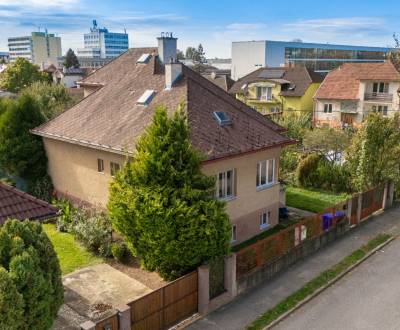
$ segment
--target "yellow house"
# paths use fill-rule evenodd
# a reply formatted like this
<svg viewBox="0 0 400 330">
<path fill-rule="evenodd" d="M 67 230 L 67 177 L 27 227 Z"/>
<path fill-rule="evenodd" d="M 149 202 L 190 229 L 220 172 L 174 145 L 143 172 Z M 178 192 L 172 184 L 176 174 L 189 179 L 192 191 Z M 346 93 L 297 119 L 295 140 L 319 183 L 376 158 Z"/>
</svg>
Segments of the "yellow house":
<svg viewBox="0 0 400 330">
<path fill-rule="evenodd" d="M 236 244 L 276 225 L 279 220 L 279 196 L 280 186 L 278 181 L 279 159 L 282 147 L 293 142 L 282 134 L 283 128 L 236 99 L 207 79 L 182 64 L 173 62 L 175 54 L 169 52 L 174 41 L 168 36 L 158 41 L 163 44 L 158 50 L 153 48 L 133 48 L 79 83 L 88 96 L 79 103 L 52 120 L 35 129 L 32 133 L 42 136 L 48 157 L 48 170 L 57 192 L 75 201 L 81 201 L 103 208 L 107 205 L 109 184 L 115 174 L 134 153 L 135 143 L 152 120 L 155 107 L 165 105 L 171 115 L 180 104 L 185 104 L 192 145 L 207 157 L 202 164 L 203 173 L 216 177 L 216 198 L 226 201 L 226 209 L 232 225 L 232 243 Z"/>
<path fill-rule="evenodd" d="M 312 115 L 313 107 L 313 96 L 323 80 L 322 76 L 304 67 L 283 67 L 281 68 L 261 68 L 239 79 L 232 87 L 229 92 L 235 95 L 238 99 L 265 115 L 293 112 L 298 113 L 306 112 Z"/>
</svg>

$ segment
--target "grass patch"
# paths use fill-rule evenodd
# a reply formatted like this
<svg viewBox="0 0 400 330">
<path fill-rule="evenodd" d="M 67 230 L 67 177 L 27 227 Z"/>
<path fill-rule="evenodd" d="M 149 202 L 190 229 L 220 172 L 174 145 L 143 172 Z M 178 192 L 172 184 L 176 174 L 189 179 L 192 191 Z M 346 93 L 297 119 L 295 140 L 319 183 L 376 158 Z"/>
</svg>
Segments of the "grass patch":
<svg viewBox="0 0 400 330">
<path fill-rule="evenodd" d="M 273 308 L 269 310 L 253 322 L 248 328 L 251 330 L 262 329 L 271 323 L 279 317 L 297 305 L 301 301 L 332 280 L 364 257 L 369 252 L 381 244 L 388 240 L 391 236 L 387 234 L 380 234 L 363 246 L 342 260 L 307 283 L 301 288 L 280 302 Z"/>
<path fill-rule="evenodd" d="M 62 272 L 63 275 L 67 274 L 76 270 L 84 267 L 102 262 L 102 259 L 94 255 L 88 251 L 75 240 L 73 235 L 69 233 L 64 233 L 58 232 L 54 224 L 44 224 L 43 226 L 44 230 L 47 234 L 52 243 L 57 254 L 59 259 Z"/>
<path fill-rule="evenodd" d="M 286 202 L 287 206 L 289 206 L 313 212 L 318 213 L 342 201 L 346 200 L 349 196 L 345 193 L 339 194 L 317 190 L 300 188 L 291 186 L 286 186 Z"/>
</svg>

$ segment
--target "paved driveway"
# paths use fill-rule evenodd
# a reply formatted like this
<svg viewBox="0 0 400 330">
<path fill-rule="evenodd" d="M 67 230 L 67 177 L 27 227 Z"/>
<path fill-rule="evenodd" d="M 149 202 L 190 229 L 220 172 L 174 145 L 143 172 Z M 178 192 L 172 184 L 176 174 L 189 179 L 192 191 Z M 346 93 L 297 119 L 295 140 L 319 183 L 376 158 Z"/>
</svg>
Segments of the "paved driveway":
<svg viewBox="0 0 400 330">
<path fill-rule="evenodd" d="M 63 277 L 63 281 L 65 293 L 64 296 L 65 302 L 53 327 L 54 330 L 66 330 L 79 329 L 80 324 L 89 319 L 93 320 L 102 318 L 114 311 L 115 307 L 125 304 L 152 291 L 151 289 L 139 282 L 107 264 L 100 264 L 84 268 Z"/>
<path fill-rule="evenodd" d="M 400 239 L 398 238 L 385 247 L 335 284 L 293 314 L 277 326 L 273 329 L 292 330 L 346 329 L 350 330 L 385 329 L 400 329 L 400 282 L 399 278 L 400 270 Z"/>
</svg>

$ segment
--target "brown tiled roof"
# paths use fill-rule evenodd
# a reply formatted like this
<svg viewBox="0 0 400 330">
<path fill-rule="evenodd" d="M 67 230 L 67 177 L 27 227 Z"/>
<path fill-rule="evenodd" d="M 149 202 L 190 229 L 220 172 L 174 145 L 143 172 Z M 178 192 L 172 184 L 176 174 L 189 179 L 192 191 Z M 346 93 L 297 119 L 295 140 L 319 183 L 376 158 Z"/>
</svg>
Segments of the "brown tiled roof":
<svg viewBox="0 0 400 330">
<path fill-rule="evenodd" d="M 211 159 L 219 158 L 269 147 L 291 143 L 289 139 L 281 135 L 282 127 L 269 120 L 186 66 L 183 66 L 183 74 L 170 90 L 165 90 L 165 81 L 164 68 L 159 61 L 154 48 L 132 49 L 86 78 L 83 83 L 100 84 L 104 86 L 54 119 L 33 130 L 35 134 L 91 147 L 118 152 L 133 151 L 136 141 L 143 131 L 152 121 L 154 109 L 157 105 L 165 105 L 172 114 L 180 103 L 186 102 L 193 145 L 197 147 Z M 232 118 L 232 125 L 220 127 L 213 115 L 213 111 L 224 111 Z M 148 106 L 137 105 L 137 101 L 146 90 L 156 90 L 155 95 Z M 154 53 L 147 64 L 136 63 L 138 58 L 144 53 Z"/>
<path fill-rule="evenodd" d="M 392 64 L 389 62 L 377 63 L 346 63 L 329 73 L 315 94 L 314 98 L 319 99 L 355 100 L 359 100 L 359 81 L 364 80 L 391 81 L 400 81 L 400 75 Z"/>
<path fill-rule="evenodd" d="M 307 90 L 311 83 L 320 83 L 324 80 L 323 76 L 308 69 L 304 67 L 271 67 L 267 68 L 260 68 L 243 77 L 236 82 L 229 91 L 232 94 L 246 93 L 247 88 L 241 88 L 245 85 L 257 82 L 269 81 L 273 81 L 279 83 L 290 82 L 290 85 L 294 86 L 293 90 L 282 91 L 279 95 L 286 96 L 302 96 Z M 263 78 L 259 76 L 262 72 L 267 71 L 271 72 L 279 70 L 284 72 L 282 76 L 278 78 L 270 78 L 272 79 Z"/>
<path fill-rule="evenodd" d="M 8 219 L 12 219 L 23 220 L 27 219 L 34 220 L 40 220 L 55 217 L 58 213 L 58 209 L 45 202 L 38 199 L 13 187 L 12 187 L 0 182 L 0 226 Z"/>
</svg>

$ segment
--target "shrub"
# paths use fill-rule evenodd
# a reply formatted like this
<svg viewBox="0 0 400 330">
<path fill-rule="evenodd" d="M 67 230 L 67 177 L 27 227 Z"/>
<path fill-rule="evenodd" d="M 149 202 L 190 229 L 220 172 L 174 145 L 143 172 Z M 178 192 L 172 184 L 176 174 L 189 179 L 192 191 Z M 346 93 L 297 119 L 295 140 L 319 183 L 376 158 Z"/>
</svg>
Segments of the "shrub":
<svg viewBox="0 0 400 330">
<path fill-rule="evenodd" d="M 7 285 L 7 295 L 0 294 L 0 298 L 6 300 L 0 304 L 0 309 L 6 309 L 7 315 L 14 318 L 14 324 L 20 329 L 50 329 L 63 302 L 63 289 L 59 261 L 51 243 L 40 224 L 28 221 L 24 222 L 13 220 L 6 222 L 0 230 L 0 266 L 6 269 L 0 271 L 0 293 L 2 285 L 10 279 L 14 285 Z M 13 305 L 13 316 L 8 310 L 7 306 Z M 2 315 L 0 322 L 6 322 Z M 19 295 L 15 293 L 14 287 L 18 291 Z M 10 329 L 7 327 L 0 327 L 2 329 Z M 22 317 L 20 311 L 23 307 Z M 22 304 L 20 299 L 22 296 Z M 22 322 L 22 326 L 18 325 Z"/>
<path fill-rule="evenodd" d="M 113 243 L 111 247 L 112 254 L 115 259 L 121 262 L 123 260 L 127 253 L 127 248 L 125 243 L 121 242 L 115 242 L 117 243 Z"/>
<path fill-rule="evenodd" d="M 73 231 L 77 239 L 83 243 L 89 250 L 99 254 L 104 257 L 107 257 L 111 255 L 111 251 L 112 231 L 111 224 L 109 220 L 105 214 L 101 213 L 95 213 L 85 218 L 81 218 L 77 219 L 78 221 L 74 224 Z"/>
<path fill-rule="evenodd" d="M 317 169 L 322 157 L 318 154 L 312 153 L 307 156 L 301 160 L 296 170 L 296 181 L 299 186 L 304 187 L 310 187 L 314 185 L 318 178 Z"/>
</svg>

